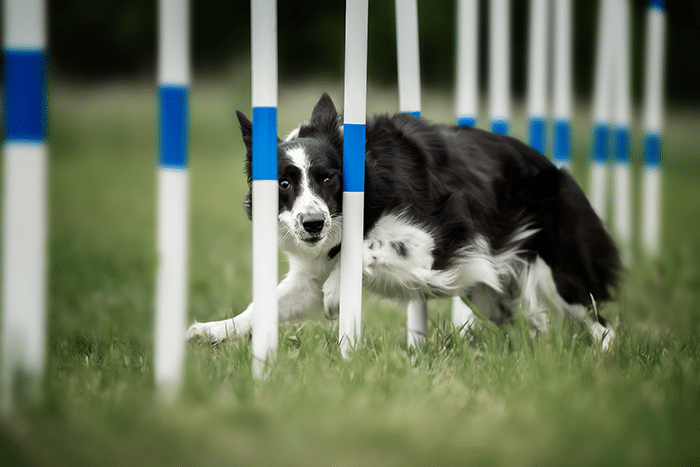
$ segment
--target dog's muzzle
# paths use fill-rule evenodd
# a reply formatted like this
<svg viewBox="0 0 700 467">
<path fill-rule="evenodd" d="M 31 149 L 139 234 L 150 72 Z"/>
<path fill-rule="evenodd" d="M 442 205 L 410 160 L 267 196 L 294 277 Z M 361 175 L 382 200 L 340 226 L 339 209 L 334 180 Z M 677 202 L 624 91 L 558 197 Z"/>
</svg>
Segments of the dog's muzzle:
<svg viewBox="0 0 700 467">
<path fill-rule="evenodd" d="M 323 229 L 325 222 L 325 215 L 321 212 L 313 213 L 300 215 L 300 219 L 303 229 L 309 234 L 313 236 L 318 236 Z"/>
</svg>

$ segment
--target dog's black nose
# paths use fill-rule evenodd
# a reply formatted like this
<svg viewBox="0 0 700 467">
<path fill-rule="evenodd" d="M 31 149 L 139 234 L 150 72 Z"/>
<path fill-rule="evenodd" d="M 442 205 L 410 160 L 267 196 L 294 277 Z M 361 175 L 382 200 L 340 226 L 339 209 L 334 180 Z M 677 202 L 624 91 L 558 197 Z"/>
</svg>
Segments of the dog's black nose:
<svg viewBox="0 0 700 467">
<path fill-rule="evenodd" d="M 302 216 L 302 224 L 305 231 L 311 234 L 318 234 L 323 228 L 325 220 L 323 213 L 313 213 L 306 215 Z"/>
</svg>

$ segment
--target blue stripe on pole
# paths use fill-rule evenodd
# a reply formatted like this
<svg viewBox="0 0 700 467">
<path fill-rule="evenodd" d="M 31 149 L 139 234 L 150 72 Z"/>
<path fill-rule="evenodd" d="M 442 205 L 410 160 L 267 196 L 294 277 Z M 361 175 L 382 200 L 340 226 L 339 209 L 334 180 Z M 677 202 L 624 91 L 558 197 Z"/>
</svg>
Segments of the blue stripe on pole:
<svg viewBox="0 0 700 467">
<path fill-rule="evenodd" d="M 159 89 L 159 139 L 160 143 L 159 152 L 159 163 L 161 167 L 174 168 L 186 168 L 188 164 L 188 124 L 189 102 L 189 90 L 187 86 L 169 85 L 161 85 Z"/>
<path fill-rule="evenodd" d="M 344 123 L 344 130 L 343 161 L 343 173 L 344 191 L 349 192 L 364 192 L 365 152 L 365 124 L 356 124 Z"/>
<path fill-rule="evenodd" d="M 604 123 L 596 123 L 593 128 L 592 143 L 592 150 L 593 148 L 592 157 L 593 161 L 604 165 L 608 159 L 609 137 L 610 130 L 608 125 Z"/>
<path fill-rule="evenodd" d="M 45 142 L 47 130 L 46 120 L 48 103 L 46 88 L 46 52 L 42 49 L 6 49 L 5 54 L 4 79 L 4 106 L 5 110 L 4 127 L 5 138 L 9 141 L 22 142 Z"/>
<path fill-rule="evenodd" d="M 497 120 L 492 120 L 491 125 L 491 131 L 498 134 L 505 135 L 509 134 L 509 124 L 508 120 L 500 119 L 495 119 Z"/>
<path fill-rule="evenodd" d="M 545 140 L 546 122 L 545 118 L 539 117 L 533 117 L 529 119 L 528 127 L 529 127 L 528 131 L 529 145 L 534 149 L 543 154 L 545 153 Z"/>
<path fill-rule="evenodd" d="M 666 2 L 663 0 L 651 0 L 649 3 L 649 8 L 652 9 L 658 9 L 662 11 L 666 11 Z"/>
<path fill-rule="evenodd" d="M 404 111 L 406 112 L 402 112 L 402 113 L 413 116 L 414 117 L 418 120 L 421 116 L 421 112 L 419 111 Z"/>
<path fill-rule="evenodd" d="M 278 180 L 278 152 L 277 147 L 278 143 L 277 128 L 277 107 L 253 107 L 253 139 L 252 146 L 253 150 L 252 161 L 252 180 Z"/>
<path fill-rule="evenodd" d="M 648 132 L 645 136 L 644 148 L 645 164 L 651 167 L 656 167 L 660 164 L 662 155 L 661 153 L 662 149 L 662 143 L 661 134 L 654 132 Z"/>
<path fill-rule="evenodd" d="M 457 119 L 457 125 L 461 127 L 476 127 L 477 121 L 475 117 L 460 117 L 458 118 Z"/>
<path fill-rule="evenodd" d="M 569 120 L 559 119 L 554 122 L 554 160 L 558 163 L 568 163 L 571 156 L 571 125 Z"/>
<path fill-rule="evenodd" d="M 621 163 L 625 163 L 629 162 L 630 156 L 630 131 L 628 127 L 617 127 L 615 130 L 615 157 L 617 162 Z"/>
</svg>

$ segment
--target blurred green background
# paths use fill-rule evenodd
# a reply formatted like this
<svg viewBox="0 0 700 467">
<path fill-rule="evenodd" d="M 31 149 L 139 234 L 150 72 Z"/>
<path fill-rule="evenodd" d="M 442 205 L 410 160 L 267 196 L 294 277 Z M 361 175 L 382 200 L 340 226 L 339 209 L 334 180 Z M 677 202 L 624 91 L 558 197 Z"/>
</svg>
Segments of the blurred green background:
<svg viewBox="0 0 700 467">
<path fill-rule="evenodd" d="M 152 76 L 155 64 L 157 4 L 155 0 L 54 0 L 49 2 L 49 30 L 52 68 L 57 76 L 89 79 L 111 77 Z M 279 0 L 278 5 L 278 26 L 280 77 L 282 81 L 303 79 L 309 76 L 342 77 L 344 50 L 344 0 Z M 192 32 L 193 62 L 196 70 L 218 72 L 232 63 L 248 57 L 250 48 L 249 18 L 251 9 L 247 0 L 207 0 L 192 2 Z M 694 59 L 700 46 L 700 1 L 696 0 L 668 1 L 668 68 L 666 86 L 670 100 L 700 102 L 700 60 Z M 419 16 L 422 80 L 429 86 L 452 86 L 454 72 L 455 0 L 419 0 Z M 390 0 L 369 1 L 369 78 L 379 84 L 394 83 L 396 78 L 394 2 Z M 580 97 L 590 93 L 598 6 L 597 1 L 575 1 L 574 5 L 575 91 Z M 512 5 L 513 83 L 515 95 L 522 94 L 526 62 L 528 0 L 513 0 Z M 646 0 L 633 0 L 634 68 L 633 90 L 638 97 L 642 89 L 644 17 Z M 480 1 L 481 30 L 486 32 L 487 2 Z M 481 87 L 485 85 L 486 60 L 482 60 Z M 487 41 L 481 41 L 482 56 L 486 57 Z"/>
</svg>

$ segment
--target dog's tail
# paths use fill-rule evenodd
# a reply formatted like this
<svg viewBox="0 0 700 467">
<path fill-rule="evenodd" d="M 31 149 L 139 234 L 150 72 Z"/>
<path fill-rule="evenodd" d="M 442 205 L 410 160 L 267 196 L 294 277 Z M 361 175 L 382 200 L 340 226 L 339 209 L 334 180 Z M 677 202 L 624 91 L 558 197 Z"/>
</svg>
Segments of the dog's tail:
<svg viewBox="0 0 700 467">
<path fill-rule="evenodd" d="M 551 268 L 558 293 L 566 302 L 591 306 L 591 297 L 597 302 L 609 300 L 617 286 L 622 268 L 618 249 L 581 189 L 566 170 L 559 170 L 553 168 L 542 172 L 528 183 L 529 199 L 532 204 L 529 208 L 538 213 L 540 231 L 532 239 L 532 247 Z M 543 177 L 550 180 L 537 180 Z"/>
</svg>

